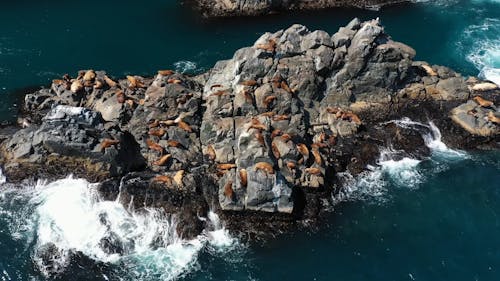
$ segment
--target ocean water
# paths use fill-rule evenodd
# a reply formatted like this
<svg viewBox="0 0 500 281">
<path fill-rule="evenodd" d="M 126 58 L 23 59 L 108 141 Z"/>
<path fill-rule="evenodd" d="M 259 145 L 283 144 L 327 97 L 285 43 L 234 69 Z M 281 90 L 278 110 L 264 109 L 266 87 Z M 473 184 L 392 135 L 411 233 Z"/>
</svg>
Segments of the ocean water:
<svg viewBox="0 0 500 281">
<path fill-rule="evenodd" d="M 175 235 L 176 217 L 153 210 L 137 211 L 113 202 L 102 202 L 93 190 L 94 184 L 70 176 L 62 181 L 29 183 L 24 186 L 0 185 L 0 280 L 383 280 L 500 280 L 500 152 L 466 152 L 449 150 L 440 139 L 439 129 L 431 123 L 417 125 L 428 127 L 432 133 L 424 136 L 433 153 L 429 159 L 419 160 L 405 158 L 396 162 L 392 157 L 398 151 L 384 150 L 377 165 L 359 177 L 354 178 L 348 174 L 341 175 L 346 184 L 345 190 L 331 200 L 337 203 L 326 220 L 317 228 L 279 235 L 264 241 L 250 241 L 229 232 L 213 212 L 206 219 L 210 226 L 196 239 L 186 241 Z M 365 19 L 380 17 L 388 32 L 395 39 L 416 48 L 418 59 L 449 66 L 467 75 L 478 75 L 500 84 L 500 0 L 452 0 L 424 1 L 373 11 L 347 9 L 296 13 L 255 18 L 202 20 L 180 1 L 151 0 L 138 3 L 132 0 L 112 1 L 49 1 L 17 0 L 2 4 L 0 13 L 0 120 L 10 120 L 16 115 L 20 95 L 47 83 L 57 76 L 86 68 L 103 69 L 117 77 L 130 73 L 148 75 L 159 69 L 171 68 L 187 73 L 199 73 L 211 67 L 218 60 L 231 57 L 236 49 L 253 43 L 263 32 L 281 29 L 295 23 L 305 24 L 311 29 L 322 29 L 332 33 L 355 16 Z M 394 120 L 400 126 L 415 126 L 411 119 Z M 0 184 L 6 179 L 0 173 Z"/>
</svg>

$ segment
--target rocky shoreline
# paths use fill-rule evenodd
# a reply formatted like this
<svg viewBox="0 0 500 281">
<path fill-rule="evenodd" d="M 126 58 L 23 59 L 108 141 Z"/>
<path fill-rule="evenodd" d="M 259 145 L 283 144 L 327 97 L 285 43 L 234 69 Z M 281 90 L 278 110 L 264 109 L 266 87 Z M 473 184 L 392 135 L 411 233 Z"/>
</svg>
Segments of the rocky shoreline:
<svg viewBox="0 0 500 281">
<path fill-rule="evenodd" d="M 411 1 L 405 0 L 318 0 L 313 1 L 307 0 L 298 0 L 294 1 L 286 0 L 267 0 L 265 1 L 257 0 L 191 0 L 192 5 L 206 18 L 225 17 L 248 16 L 256 16 L 277 13 L 282 11 L 303 10 L 317 10 L 319 9 L 349 7 L 374 10 L 378 10 L 385 6 L 394 5 L 404 3 L 408 3 Z"/>
<path fill-rule="evenodd" d="M 322 30 L 310 31 L 304 26 L 294 25 L 287 29 L 262 35 L 253 45 L 236 51 L 232 59 L 220 61 L 208 72 L 193 77 L 167 70 L 159 71 L 155 77 L 128 76 L 124 79 L 114 79 L 102 71 L 82 70 L 75 79 L 67 75 L 54 81 L 50 87 L 26 95 L 19 121 L 20 128 L 5 128 L 0 134 L 0 154 L 4 173 L 11 183 L 37 178 L 56 179 L 72 174 L 100 183 L 99 190 L 103 198 L 122 202 L 139 210 L 145 206 L 161 208 L 179 216 L 178 232 L 186 239 L 202 232 L 208 210 L 217 211 L 229 229 L 245 232 L 274 232 L 292 227 L 299 222 L 317 220 L 332 203 L 332 196 L 343 188 L 337 174 L 346 172 L 356 175 L 366 170 L 367 165 L 376 165 L 381 149 L 390 147 L 402 156 L 423 159 L 430 154 L 420 133 L 387 121 L 406 117 L 425 123 L 432 120 L 442 132 L 444 142 L 451 147 L 463 149 L 498 149 L 500 141 L 500 112 L 496 106 L 500 101 L 500 91 L 495 84 L 472 77 L 464 77 L 448 68 L 412 60 L 416 53 L 411 47 L 392 40 L 377 20 L 363 22 L 355 19 L 331 36 Z"/>
</svg>

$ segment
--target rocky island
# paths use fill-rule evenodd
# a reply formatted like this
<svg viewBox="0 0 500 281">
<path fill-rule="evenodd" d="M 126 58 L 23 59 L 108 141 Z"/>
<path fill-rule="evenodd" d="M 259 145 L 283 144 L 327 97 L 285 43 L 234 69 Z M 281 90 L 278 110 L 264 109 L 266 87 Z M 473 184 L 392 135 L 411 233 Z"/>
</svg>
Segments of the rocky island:
<svg viewBox="0 0 500 281">
<path fill-rule="evenodd" d="M 353 7 L 357 8 L 377 10 L 384 6 L 408 2 L 408 0 L 354 0 L 303 0 L 244 0 L 193 0 L 194 5 L 201 13 L 205 17 L 220 17 L 249 16 L 264 15 L 274 13 L 281 11 L 298 10 L 313 10 L 340 7 Z"/>
<path fill-rule="evenodd" d="M 115 79 L 102 71 L 84 70 L 74 78 L 67 75 L 53 81 L 51 86 L 26 95 L 15 134 L 1 134 L 0 154 L 4 174 L 11 183 L 40 178 L 57 179 L 71 174 L 99 183 L 99 191 L 103 198 L 134 206 L 136 210 L 146 207 L 163 208 L 166 212 L 179 215 L 178 233 L 187 238 L 196 236 L 205 228 L 203 219 L 211 209 L 217 212 L 230 229 L 247 232 L 276 231 L 292 227 L 299 222 L 317 220 L 343 186 L 337 174 L 348 172 L 354 176 L 364 171 L 368 165 L 376 165 L 382 148 L 391 147 L 400 157 L 425 158 L 430 153 L 420 132 L 390 122 L 405 117 L 422 122 L 433 121 L 441 131 L 445 143 L 451 147 L 463 149 L 498 149 L 500 138 L 500 113 L 496 106 L 500 101 L 500 91 L 495 84 L 472 77 L 464 77 L 449 68 L 413 60 L 416 54 L 410 46 L 392 40 L 378 20 L 363 22 L 355 19 L 332 36 L 322 30 L 312 31 L 301 25 L 294 25 L 285 30 L 264 34 L 251 46 L 238 50 L 231 59 L 219 62 L 207 72 L 197 76 L 188 76 L 169 70 L 160 70 L 155 77 L 128 76 L 123 79 Z"/>
</svg>

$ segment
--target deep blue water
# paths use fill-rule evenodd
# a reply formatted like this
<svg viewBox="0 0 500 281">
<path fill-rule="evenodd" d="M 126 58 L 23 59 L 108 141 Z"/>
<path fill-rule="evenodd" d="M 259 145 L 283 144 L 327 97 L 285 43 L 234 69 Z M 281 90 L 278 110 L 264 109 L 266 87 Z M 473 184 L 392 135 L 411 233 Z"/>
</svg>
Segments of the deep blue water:
<svg viewBox="0 0 500 281">
<path fill-rule="evenodd" d="M 61 272 L 57 280 L 167 280 L 174 278 L 187 280 L 500 280 L 500 153 L 491 152 L 456 156 L 439 154 L 415 166 L 398 163 L 375 171 L 360 181 L 352 183 L 354 191 L 338 204 L 327 220 L 315 231 L 300 231 L 281 235 L 267 241 L 251 242 L 228 236 L 222 228 L 187 245 L 173 238 L 166 225 L 172 221 L 160 221 L 152 214 L 142 217 L 132 216 L 119 206 L 93 202 L 84 182 L 70 180 L 18 191 L 3 187 L 0 198 L 0 279 L 5 280 L 34 280 L 55 279 L 43 275 L 37 252 L 45 241 L 54 242 L 60 249 L 78 249 L 89 260 L 63 258 L 69 251 L 61 251 Z M 313 29 L 322 29 L 332 33 L 355 16 L 365 19 L 380 17 L 391 37 L 416 48 L 418 59 L 449 66 L 467 75 L 482 75 L 497 82 L 500 65 L 500 0 L 464 0 L 432 1 L 387 8 L 380 11 L 334 10 L 241 19 L 201 20 L 179 1 L 167 0 L 131 1 L 45 1 L 19 0 L 2 3 L 0 13 L 0 119 L 5 120 L 15 117 L 17 98 L 27 88 L 48 84 L 54 77 L 88 68 L 103 69 L 118 77 L 130 73 L 148 75 L 159 69 L 174 68 L 191 73 L 197 73 L 209 68 L 218 60 L 231 57 L 236 49 L 251 44 L 264 32 L 284 28 L 294 23 L 302 23 Z M 133 251 L 122 257 L 113 257 L 96 251 L 95 239 L 102 236 L 95 217 L 101 211 L 106 212 L 130 240 L 135 242 Z M 163 233 L 168 247 L 151 247 L 149 243 L 157 238 L 147 236 L 154 232 Z M 97 264 L 94 259 L 108 262 Z"/>
</svg>

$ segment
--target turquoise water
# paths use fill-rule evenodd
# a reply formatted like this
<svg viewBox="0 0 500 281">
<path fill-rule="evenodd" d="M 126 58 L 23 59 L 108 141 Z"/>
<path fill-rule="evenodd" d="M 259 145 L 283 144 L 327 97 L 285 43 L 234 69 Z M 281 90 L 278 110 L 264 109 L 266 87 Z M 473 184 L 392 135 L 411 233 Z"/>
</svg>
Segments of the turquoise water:
<svg viewBox="0 0 500 281">
<path fill-rule="evenodd" d="M 172 280 L 344 280 L 499 280 L 500 244 L 500 153 L 466 154 L 438 151 L 431 159 L 421 162 L 410 161 L 385 164 L 351 184 L 351 192 L 346 193 L 329 217 L 314 231 L 301 230 L 264 241 L 252 242 L 230 235 L 213 219 L 215 228 L 194 241 L 186 242 L 174 237 L 168 227 L 173 221 L 161 221 L 153 212 L 142 216 L 131 215 L 122 206 L 93 201 L 86 182 L 70 180 L 17 190 L 3 187 L 0 196 L 0 275 L 3 280 Z M 332 33 L 355 16 L 365 19 L 380 17 L 391 37 L 415 47 L 418 59 L 449 66 L 467 75 L 481 75 L 498 82 L 500 64 L 500 1 L 465 0 L 431 1 L 388 8 L 381 11 L 335 10 L 242 19 L 201 20 L 179 1 L 156 0 L 144 1 L 41 1 L 21 0 L 3 3 L 0 14 L 0 119 L 7 120 L 15 116 L 18 96 L 30 88 L 48 84 L 54 77 L 88 68 L 103 69 L 117 77 L 130 73 L 148 75 L 159 69 L 172 68 L 190 73 L 198 73 L 209 68 L 218 60 L 231 57 L 236 49 L 253 43 L 262 32 L 285 28 L 293 23 L 302 23 L 313 29 L 322 29 Z M 96 242 L 106 233 L 98 222 L 102 213 L 110 217 L 116 235 L 127 238 L 129 252 L 119 257 L 99 252 Z M 40 263 L 40 248 L 50 242 L 58 245 L 61 273 L 56 277 L 47 277 Z M 81 251 L 83 258 L 65 256 L 73 250 Z M 160 246 L 150 241 L 164 241 L 165 247 Z M 57 214 L 66 214 L 73 220 L 67 220 Z M 149 237 L 153 233 L 162 233 L 162 237 Z"/>
</svg>

